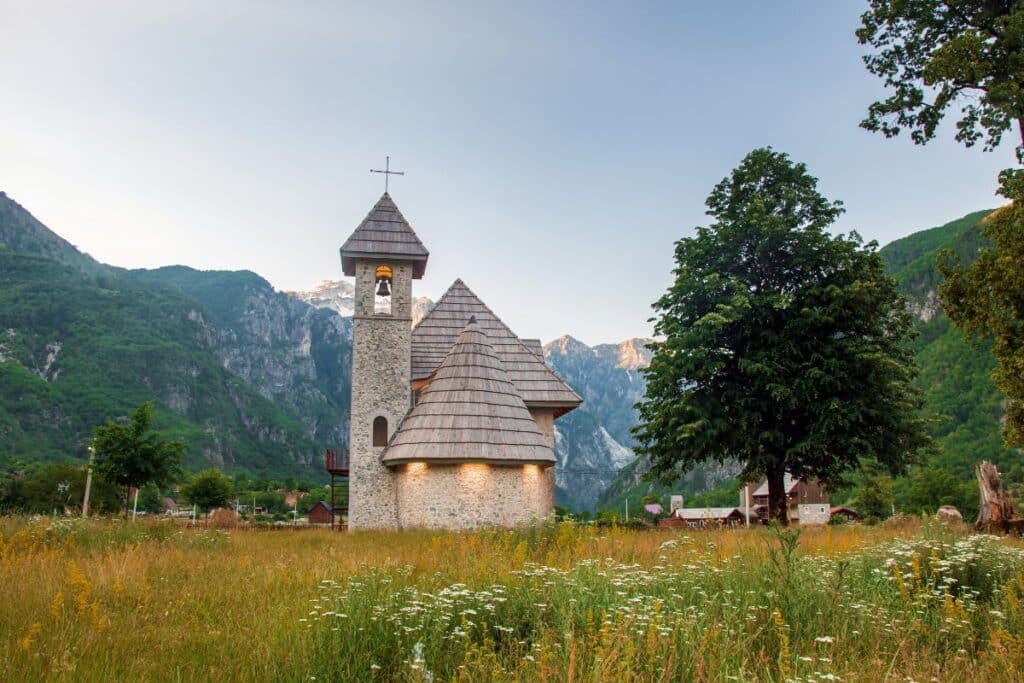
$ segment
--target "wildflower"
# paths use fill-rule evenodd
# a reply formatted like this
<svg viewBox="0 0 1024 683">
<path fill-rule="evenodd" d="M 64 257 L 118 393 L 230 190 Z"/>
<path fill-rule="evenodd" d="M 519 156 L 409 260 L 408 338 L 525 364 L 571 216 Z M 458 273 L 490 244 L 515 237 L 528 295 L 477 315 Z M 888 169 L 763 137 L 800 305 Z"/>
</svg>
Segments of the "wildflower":
<svg viewBox="0 0 1024 683">
<path fill-rule="evenodd" d="M 37 622 L 32 624 L 24 636 L 19 642 L 19 646 L 22 651 L 27 652 L 30 650 L 35 639 L 41 631 L 41 624 Z"/>
<path fill-rule="evenodd" d="M 821 643 L 830 644 L 834 642 L 834 638 L 830 636 L 820 636 L 815 638 L 815 642 Z"/>
<path fill-rule="evenodd" d="M 55 619 L 59 619 L 62 613 L 63 607 L 63 593 L 59 590 L 55 595 L 50 605 L 50 613 Z"/>
</svg>

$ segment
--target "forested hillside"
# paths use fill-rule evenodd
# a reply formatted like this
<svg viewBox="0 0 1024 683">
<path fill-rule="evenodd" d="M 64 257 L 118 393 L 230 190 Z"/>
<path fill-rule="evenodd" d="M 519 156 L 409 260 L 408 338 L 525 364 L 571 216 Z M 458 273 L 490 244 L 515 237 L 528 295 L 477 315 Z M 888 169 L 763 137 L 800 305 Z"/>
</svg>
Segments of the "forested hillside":
<svg viewBox="0 0 1024 683">
<path fill-rule="evenodd" d="M 973 213 L 943 226 L 919 232 L 884 246 L 881 253 L 919 318 L 918 328 L 920 335 L 914 343 L 920 374 L 917 383 L 925 393 L 927 409 L 945 418 L 934 430 L 940 451 L 928 463 L 934 467 L 949 468 L 964 481 L 973 479 L 973 464 L 984 459 L 993 460 L 1006 472 L 1020 456 L 1002 447 L 1000 421 L 1005 412 L 1005 399 L 992 384 L 990 375 L 995 366 L 987 344 L 977 346 L 967 343 L 938 306 L 936 296 L 941 277 L 935 265 L 939 253 L 946 248 L 957 251 L 968 262 L 985 243 L 978 228 L 990 210 Z"/>
<path fill-rule="evenodd" d="M 277 405 L 274 394 L 234 369 L 227 358 L 242 333 L 216 324 L 231 315 L 227 298 L 245 287 L 294 313 L 287 330 L 302 337 L 297 346 L 311 354 L 327 345 L 328 363 L 343 364 L 350 344 L 350 330 L 340 317 L 328 315 L 282 294 L 279 302 L 268 284 L 251 273 L 201 273 L 187 269 L 132 272 L 98 263 L 49 230 L 15 202 L 0 193 L 0 431 L 0 467 L 19 467 L 32 462 L 85 458 L 85 443 L 96 424 L 128 414 L 138 403 L 157 398 L 158 428 L 189 443 L 187 464 L 192 468 L 212 465 L 271 476 L 321 477 L 319 459 L 324 443 L 335 445 L 345 393 L 339 391 L 302 415 L 333 426 L 319 443 L 316 425 L 307 426 L 287 402 Z M 276 337 L 247 373 L 271 381 L 275 357 L 289 355 L 290 349 Z M 303 379 L 307 407 L 317 403 L 316 381 L 348 383 L 343 370 Z M 306 328 L 293 323 L 299 318 L 310 321 Z M 251 301 L 243 297 L 234 305 L 249 306 Z M 311 326 L 321 331 L 318 337 L 308 333 Z"/>
</svg>

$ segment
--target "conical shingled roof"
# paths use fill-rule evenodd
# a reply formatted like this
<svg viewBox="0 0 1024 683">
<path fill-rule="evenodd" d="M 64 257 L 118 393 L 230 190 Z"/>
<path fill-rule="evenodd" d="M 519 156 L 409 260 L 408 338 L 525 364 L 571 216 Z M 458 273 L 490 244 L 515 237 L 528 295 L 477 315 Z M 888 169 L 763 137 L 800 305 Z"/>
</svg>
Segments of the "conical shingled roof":
<svg viewBox="0 0 1024 683">
<path fill-rule="evenodd" d="M 377 203 L 340 249 L 344 274 L 348 276 L 355 276 L 355 261 L 359 258 L 376 258 L 380 257 L 413 261 L 413 277 L 419 279 L 424 274 L 429 253 L 396 206 L 389 194 L 385 192 Z"/>
<path fill-rule="evenodd" d="M 414 380 L 427 378 L 437 369 L 447 355 L 470 318 L 475 317 L 520 395 L 528 406 L 556 407 L 556 414 L 563 414 L 582 403 L 582 399 L 548 367 L 543 358 L 523 342 L 460 280 L 456 281 L 413 330 L 411 352 L 412 376 Z"/>
<path fill-rule="evenodd" d="M 465 327 L 416 405 L 403 421 L 381 458 L 383 464 L 392 465 L 415 461 L 450 463 L 470 461 L 503 464 L 535 463 L 548 465 L 556 462 L 553 454 L 480 325 L 472 319 Z"/>
</svg>

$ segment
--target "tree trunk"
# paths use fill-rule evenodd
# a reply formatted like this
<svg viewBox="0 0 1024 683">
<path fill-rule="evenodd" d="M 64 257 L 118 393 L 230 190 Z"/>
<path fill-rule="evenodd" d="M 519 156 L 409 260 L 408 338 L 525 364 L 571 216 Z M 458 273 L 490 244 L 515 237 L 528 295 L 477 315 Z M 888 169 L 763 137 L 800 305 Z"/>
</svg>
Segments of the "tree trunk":
<svg viewBox="0 0 1024 683">
<path fill-rule="evenodd" d="M 788 526 L 788 504 L 784 481 L 785 471 L 783 467 L 774 467 L 767 470 L 768 496 L 768 510 L 769 520 L 776 520 L 783 526 Z"/>
<path fill-rule="evenodd" d="M 975 526 L 979 530 L 1008 532 L 1012 529 L 1019 527 L 1018 515 L 1010 493 L 1002 487 L 998 470 L 994 464 L 988 460 L 976 465 L 976 474 L 980 489 L 979 512 Z"/>
</svg>

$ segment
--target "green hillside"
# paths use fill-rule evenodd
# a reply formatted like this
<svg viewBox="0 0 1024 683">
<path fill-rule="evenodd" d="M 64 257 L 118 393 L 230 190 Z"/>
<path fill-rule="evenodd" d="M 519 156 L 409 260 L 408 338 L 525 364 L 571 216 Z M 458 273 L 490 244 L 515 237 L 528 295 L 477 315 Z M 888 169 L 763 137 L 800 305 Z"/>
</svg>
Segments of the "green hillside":
<svg viewBox="0 0 1024 683">
<path fill-rule="evenodd" d="M 93 275 L 112 272 L 113 269 L 82 253 L 70 243 L 49 229 L 16 202 L 0 190 L 0 244 L 10 250 L 45 257 L 71 266 L 77 271 Z"/>
<path fill-rule="evenodd" d="M 879 251 L 918 317 L 918 337 L 913 343 L 920 374 L 916 382 L 926 396 L 926 412 L 944 417 L 932 432 L 939 448 L 926 466 L 951 470 L 969 489 L 972 485 L 974 464 L 985 459 L 993 460 L 1003 472 L 1022 461 L 1021 453 L 1003 448 L 1000 432 L 1000 421 L 1005 411 L 1005 399 L 993 385 L 990 376 L 995 364 L 986 344 L 976 346 L 968 344 L 938 307 L 936 293 L 941 277 L 935 265 L 938 254 L 947 248 L 957 251 L 968 263 L 985 243 L 978 229 L 982 221 L 992 210 L 974 212 L 944 225 L 920 231 L 886 245 Z M 705 472 L 695 472 L 682 482 L 669 487 L 655 486 L 641 479 L 633 465 L 622 472 L 599 502 L 601 508 L 622 511 L 627 497 L 632 509 L 638 509 L 639 502 L 647 494 L 687 493 L 687 505 L 733 505 L 737 499 L 737 486 L 732 480 L 721 481 Z M 909 480 L 900 480 L 896 487 L 897 500 L 909 490 Z M 847 494 L 840 492 L 836 497 L 841 499 Z"/>
<path fill-rule="evenodd" d="M 53 461 L 85 457 L 85 443 L 95 424 L 124 415 L 141 402 L 157 398 L 160 429 L 187 441 L 189 467 L 216 466 L 272 476 L 319 477 L 318 459 L 321 449 L 304 426 L 227 368 L 209 346 L 215 331 L 205 320 L 215 316 L 191 298 L 167 286 L 146 283 L 122 270 L 104 266 L 77 251 L 4 196 L 0 198 L 0 296 L 0 417 L 0 469 L 38 461 Z"/>
<path fill-rule="evenodd" d="M 990 376 L 995 364 L 987 344 L 976 346 L 968 343 L 936 305 L 935 296 L 941 277 L 935 266 L 939 252 L 946 248 L 954 249 L 969 263 L 985 242 L 979 231 L 980 223 L 991 211 L 973 213 L 943 226 L 919 232 L 887 245 L 880 251 L 910 302 L 923 314 L 918 326 L 920 335 L 914 343 L 920 374 L 917 383 L 925 392 L 927 410 L 946 418 L 934 431 L 940 452 L 930 460 L 929 465 L 950 469 L 962 480 L 972 480 L 974 464 L 984 459 L 994 460 L 1004 472 L 1020 459 L 1020 454 L 1002 447 L 1000 421 L 1005 411 L 1005 399 L 992 383 Z"/>
</svg>

